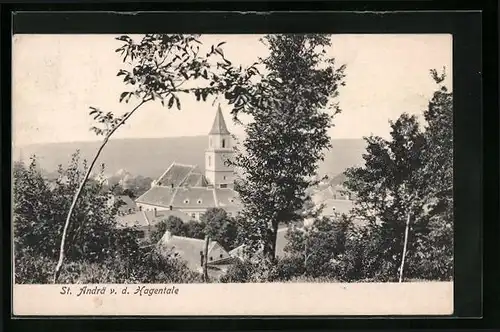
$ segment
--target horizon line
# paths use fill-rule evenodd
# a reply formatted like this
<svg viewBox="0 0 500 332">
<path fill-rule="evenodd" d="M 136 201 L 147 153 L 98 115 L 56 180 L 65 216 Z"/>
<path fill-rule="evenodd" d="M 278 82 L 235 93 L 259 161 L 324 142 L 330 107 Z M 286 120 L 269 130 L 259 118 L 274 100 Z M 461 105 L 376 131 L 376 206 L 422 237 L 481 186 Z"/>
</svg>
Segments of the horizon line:
<svg viewBox="0 0 500 332">
<path fill-rule="evenodd" d="M 17 148 L 29 146 L 43 145 L 58 144 L 72 144 L 83 143 L 81 144 L 90 143 L 99 143 L 103 141 L 97 139 L 95 140 L 86 140 L 64 141 L 51 141 L 31 143 L 15 144 L 15 140 L 12 140 L 12 147 Z M 193 138 L 196 137 L 208 137 L 208 135 L 203 135 L 191 135 L 175 136 L 153 137 L 134 137 L 116 138 L 110 139 L 108 143 L 115 141 L 134 140 L 143 140 L 166 139 Z M 331 138 L 331 140 L 363 140 L 365 137 L 346 137 L 344 138 L 340 137 L 338 138 Z M 238 136 L 244 136 L 242 135 L 235 135 Z"/>
</svg>

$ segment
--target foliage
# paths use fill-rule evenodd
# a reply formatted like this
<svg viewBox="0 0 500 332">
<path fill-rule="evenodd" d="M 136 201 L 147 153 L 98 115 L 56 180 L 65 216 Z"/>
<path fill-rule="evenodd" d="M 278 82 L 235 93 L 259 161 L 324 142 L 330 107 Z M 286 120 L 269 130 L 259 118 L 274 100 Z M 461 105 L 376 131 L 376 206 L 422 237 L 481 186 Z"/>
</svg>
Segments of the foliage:
<svg viewBox="0 0 500 332">
<path fill-rule="evenodd" d="M 82 175 L 86 170 L 86 162 L 80 163 L 79 152 L 73 154 L 70 164 L 65 170 L 61 165 L 58 170 L 59 178 L 49 186 L 37 169 L 36 159 L 32 158 L 29 166 L 17 164 L 14 171 L 14 230 L 17 247 L 32 249 L 35 245 L 38 253 L 54 258 L 57 252 L 57 241 L 59 240 L 66 212 L 69 208 L 72 196 L 81 179 Z M 92 180 L 82 190 L 80 202 L 76 205 L 72 221 L 72 226 L 68 231 L 68 239 L 72 245 L 68 248 L 67 256 L 73 259 L 85 258 L 94 261 L 99 260 L 113 251 L 120 249 L 114 247 L 118 240 L 113 230 L 115 225 L 116 206 L 108 206 L 107 202 L 110 197 L 109 193 L 102 193 L 100 185 Z"/>
<path fill-rule="evenodd" d="M 71 261 L 66 264 L 61 272 L 59 282 L 65 284 L 87 284 L 110 283 L 130 284 L 135 283 L 194 283 L 201 282 L 199 275 L 189 270 L 184 262 L 161 255 L 154 248 L 138 249 L 137 255 L 125 259 L 121 257 L 109 257 L 104 262 Z M 32 252 L 26 252 L 16 256 L 16 268 L 15 272 L 16 278 L 16 283 L 27 284 L 43 284 L 50 283 L 56 261 Z"/>
<path fill-rule="evenodd" d="M 300 263 L 305 275 L 316 277 L 334 275 L 338 274 L 338 262 L 345 252 L 347 232 L 352 225 L 351 220 L 346 217 L 342 217 L 337 220 L 326 218 L 319 218 L 315 220 L 311 227 L 297 228 L 289 228 L 286 237 L 288 241 L 285 251 L 288 255 L 297 258 Z"/>
<path fill-rule="evenodd" d="M 137 198 L 143 194 L 150 189 L 153 179 L 147 177 L 139 176 L 132 176 L 127 174 L 124 178 L 119 175 L 110 176 L 107 180 L 108 186 L 107 190 L 111 190 L 115 195 L 124 195 L 128 196 L 133 199 Z"/>
<path fill-rule="evenodd" d="M 115 224 L 116 206 L 107 206 L 110 193 L 104 192 L 97 181 L 89 181 L 82 191 L 81 198 L 76 206 L 68 236 L 71 244 L 67 249 L 68 264 L 61 273 L 59 282 L 67 283 L 84 282 L 100 283 L 121 282 L 175 282 L 195 280 L 186 267 L 170 260 L 166 257 L 162 258 L 150 248 L 141 249 L 133 232 L 126 229 L 117 229 Z M 57 249 L 65 214 L 71 201 L 73 192 L 78 185 L 85 170 L 85 161 L 80 162 L 78 153 L 74 153 L 68 168 L 59 167 L 59 178 L 54 182 L 49 182 L 43 178 L 37 166 L 36 157 L 32 158 L 29 166 L 17 162 L 14 166 L 14 200 L 13 200 L 15 276 L 16 283 L 48 283 L 56 265 Z"/>
<path fill-rule="evenodd" d="M 371 241 L 364 243 L 360 241 L 351 243 L 351 255 L 365 255 L 364 259 L 349 258 L 363 271 L 359 274 L 369 278 L 392 280 L 397 278 L 401 262 L 406 220 L 410 216 L 409 240 L 406 256 L 405 276 L 411 278 L 447 279 L 451 277 L 452 251 L 451 215 L 452 211 L 452 129 L 451 125 L 452 109 L 452 96 L 445 87 L 440 87 L 431 100 L 428 109 L 424 114 L 428 126 L 422 131 L 416 118 L 403 113 L 396 122 L 391 123 L 391 140 L 385 140 L 380 137 L 371 136 L 365 139 L 368 144 L 365 158 L 365 166 L 352 168 L 346 172 L 347 180 L 344 185 L 358 196 L 355 211 L 357 217 L 368 221 L 369 225 L 363 237 L 369 236 Z M 432 70 L 433 78 L 440 84 L 444 78 Z"/>
<path fill-rule="evenodd" d="M 166 225 L 166 229 L 174 235 L 185 236 L 185 229 L 183 221 L 179 218 L 175 216 L 169 216 L 165 223 Z"/>
<path fill-rule="evenodd" d="M 229 216 L 225 210 L 220 208 L 213 208 L 208 210 L 201 216 L 201 221 L 206 224 L 205 232 L 211 239 L 216 241 L 226 249 L 231 249 L 235 247 L 238 234 L 238 228 L 236 223 L 233 218 L 229 217 Z"/>
<path fill-rule="evenodd" d="M 204 239 L 205 235 L 206 223 L 193 220 L 191 220 L 185 223 L 179 218 L 175 216 L 170 216 L 165 220 L 160 221 L 155 227 L 151 233 L 150 238 L 151 243 L 157 243 L 165 233 L 168 230 L 172 235 L 192 238 L 199 239 Z"/>
<path fill-rule="evenodd" d="M 205 239 L 206 225 L 203 221 L 199 221 L 191 220 L 184 224 L 185 227 L 184 232 L 184 236 L 192 238 L 201 239 Z"/>
<path fill-rule="evenodd" d="M 409 262 L 409 274 L 418 276 L 422 275 L 432 279 L 451 278 L 453 271 L 453 93 L 449 91 L 444 83 L 446 79 L 446 72 L 444 68 L 440 75 L 436 70 L 431 70 L 431 75 L 436 83 L 437 88 L 424 113 L 426 124 L 425 130 L 426 146 L 423 152 L 423 158 L 425 162 L 425 166 L 422 171 L 426 194 L 431 199 L 427 207 L 431 216 L 429 223 L 429 236 L 418 245 L 419 261 Z M 432 251 L 425 249 L 433 247 Z"/>
<path fill-rule="evenodd" d="M 242 214 L 252 235 L 247 244 L 257 250 L 263 249 L 267 256 L 274 259 L 278 224 L 291 222 L 302 218 L 299 211 L 303 206 L 306 197 L 305 190 L 313 184 L 318 162 L 323 159 L 325 149 L 329 147 L 330 141 L 327 131 L 332 125 L 331 121 L 334 114 L 339 112 L 337 105 L 332 103 L 332 98 L 337 96 L 339 85 L 343 85 L 344 65 L 335 70 L 334 60 L 326 58 L 324 48 L 330 46 L 330 38 L 326 35 L 268 35 L 263 40 L 269 46 L 270 56 L 259 61 L 268 74 L 261 76 L 260 81 L 249 84 L 240 84 L 238 91 L 227 92 L 226 97 L 233 106 L 232 113 L 237 121 L 239 113 L 251 115 L 252 121 L 245 126 L 246 138 L 232 163 L 236 167 L 241 171 L 241 179 L 235 183 L 235 187 L 244 206 Z M 333 110 L 333 115 L 326 110 Z"/>
</svg>

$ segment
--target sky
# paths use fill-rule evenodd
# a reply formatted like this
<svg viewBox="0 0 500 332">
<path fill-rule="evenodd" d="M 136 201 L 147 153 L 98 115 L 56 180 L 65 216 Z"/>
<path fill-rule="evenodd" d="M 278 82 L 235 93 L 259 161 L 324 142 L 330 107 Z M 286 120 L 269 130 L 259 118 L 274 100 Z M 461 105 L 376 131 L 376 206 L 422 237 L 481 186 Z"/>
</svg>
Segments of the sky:
<svg viewBox="0 0 500 332">
<path fill-rule="evenodd" d="M 131 104 L 119 104 L 119 95 L 128 88 L 116 74 L 120 68 L 126 68 L 114 50 L 120 46 L 114 35 L 14 35 L 13 42 L 12 70 L 13 144 L 17 146 L 36 143 L 91 141 L 101 139 L 88 129 L 94 124 L 88 113 L 90 105 L 120 115 L 130 110 Z M 338 102 L 343 112 L 334 118 L 334 126 L 329 133 L 332 138 L 361 138 L 372 134 L 386 137 L 389 133 L 389 120 L 395 120 L 403 112 L 421 116 L 436 87 L 428 71 L 433 68 L 440 69 L 445 67 L 448 74 L 447 86 L 452 89 L 452 36 L 444 34 L 410 35 L 359 34 L 355 35 L 332 35 L 332 46 L 326 53 L 336 59 L 337 65 L 346 64 L 346 85 L 339 90 Z M 169 109 L 158 103 L 148 103 L 117 131 L 114 138 L 143 138 L 206 135 L 210 129 L 217 107 L 210 102 L 198 102 L 192 97 L 181 98 L 182 110 Z M 204 35 L 201 39 L 204 45 L 212 45 L 225 40 L 224 53 L 234 64 L 249 65 L 267 54 L 267 48 L 259 41 L 260 35 Z M 230 108 L 221 100 L 221 105 L 229 130 L 236 135 L 243 134 L 243 128 L 233 123 L 229 115 Z"/>
</svg>

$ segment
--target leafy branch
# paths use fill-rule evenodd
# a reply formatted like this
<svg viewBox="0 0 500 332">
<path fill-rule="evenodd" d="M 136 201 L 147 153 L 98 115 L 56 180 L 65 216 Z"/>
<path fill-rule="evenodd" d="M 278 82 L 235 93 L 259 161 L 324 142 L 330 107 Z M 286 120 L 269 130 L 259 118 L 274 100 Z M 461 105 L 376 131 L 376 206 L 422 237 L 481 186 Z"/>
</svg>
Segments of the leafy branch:
<svg viewBox="0 0 500 332">
<path fill-rule="evenodd" d="M 231 66 L 231 62 L 225 58 L 222 48 L 223 42 L 211 47 L 210 51 L 204 56 L 199 56 L 201 43 L 196 35 L 188 35 L 146 34 L 138 43 L 126 35 L 115 38 L 123 44 L 115 51 L 121 55 L 123 63 L 129 64 L 129 68 L 119 70 L 117 76 L 122 77 L 125 84 L 132 87 L 131 91 L 121 92 L 119 102 L 129 103 L 132 98 L 138 99 L 138 104 L 129 112 L 117 117 L 111 112 L 104 112 L 97 108 L 91 107 L 90 114 L 98 124 L 89 128 L 99 136 L 105 136 L 92 161 L 73 198 L 63 229 L 59 253 L 59 259 L 54 273 L 53 282 L 57 282 L 65 256 L 65 251 L 67 244 L 67 235 L 75 207 L 84 187 L 99 156 L 113 134 L 138 110 L 145 104 L 151 101 L 160 101 L 162 105 L 171 108 L 175 105 L 178 110 L 182 109 L 178 93 L 194 94 L 197 101 L 206 101 L 210 95 L 217 95 L 237 86 L 247 84 L 250 76 L 245 74 L 253 71 L 253 69 L 246 70 L 240 69 L 236 70 Z M 190 82 L 191 86 L 185 87 Z"/>
</svg>

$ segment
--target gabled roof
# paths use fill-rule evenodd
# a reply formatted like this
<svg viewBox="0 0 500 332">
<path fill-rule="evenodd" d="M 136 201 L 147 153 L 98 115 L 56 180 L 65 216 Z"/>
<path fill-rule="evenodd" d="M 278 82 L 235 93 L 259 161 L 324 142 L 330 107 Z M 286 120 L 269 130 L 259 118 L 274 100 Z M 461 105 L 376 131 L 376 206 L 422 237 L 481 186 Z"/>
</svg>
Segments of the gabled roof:
<svg viewBox="0 0 500 332">
<path fill-rule="evenodd" d="M 176 163 L 174 162 L 155 183 L 159 186 L 177 187 L 182 186 L 191 173 L 197 174 L 200 176 L 202 176 L 201 172 L 198 170 L 197 166 L 193 165 L 187 165 Z"/>
<path fill-rule="evenodd" d="M 145 227 L 149 225 L 149 224 L 146 217 L 142 211 L 139 211 L 132 214 L 125 215 L 116 217 L 117 225 L 119 227 L 127 228 L 138 227 Z"/>
<path fill-rule="evenodd" d="M 195 173 L 191 172 L 182 183 L 181 186 L 186 187 L 205 187 L 209 184 L 208 183 L 204 175 L 200 173 Z"/>
<path fill-rule="evenodd" d="M 229 135 L 230 133 L 227 128 L 221 109 L 220 104 L 219 104 L 215 118 L 211 129 L 209 133 L 209 135 Z"/>
<path fill-rule="evenodd" d="M 121 196 L 117 196 L 112 199 L 113 202 L 121 202 L 119 208 L 121 210 L 135 209 L 136 208 L 136 204 L 134 200 L 132 200 L 129 196 L 125 195 L 119 195 Z"/>
<path fill-rule="evenodd" d="M 162 220 L 164 220 L 171 216 L 179 217 L 185 223 L 191 220 L 189 216 L 185 213 L 180 211 L 172 210 L 160 210 L 158 211 L 139 211 L 135 212 L 135 213 L 122 216 L 117 216 L 116 218 L 118 226 L 124 228 L 153 226 Z"/>
</svg>

